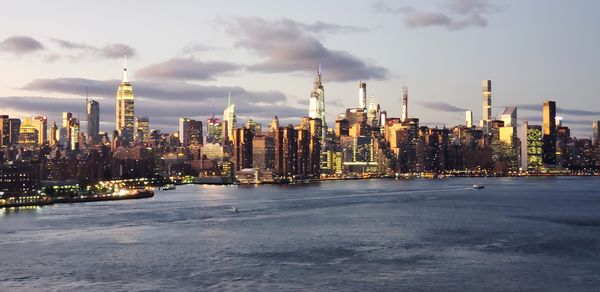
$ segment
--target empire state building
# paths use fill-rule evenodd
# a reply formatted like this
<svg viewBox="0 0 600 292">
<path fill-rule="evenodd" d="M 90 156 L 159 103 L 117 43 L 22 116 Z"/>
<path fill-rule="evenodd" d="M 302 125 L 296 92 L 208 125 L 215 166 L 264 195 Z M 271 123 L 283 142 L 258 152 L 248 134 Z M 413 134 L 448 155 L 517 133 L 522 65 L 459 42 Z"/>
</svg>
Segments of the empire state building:
<svg viewBox="0 0 600 292">
<path fill-rule="evenodd" d="M 132 86 L 128 79 L 127 64 L 125 59 L 123 71 L 123 77 L 121 82 L 118 87 L 116 95 L 116 129 L 119 133 L 122 145 L 129 145 L 133 142 L 134 128 L 134 95 Z"/>
</svg>

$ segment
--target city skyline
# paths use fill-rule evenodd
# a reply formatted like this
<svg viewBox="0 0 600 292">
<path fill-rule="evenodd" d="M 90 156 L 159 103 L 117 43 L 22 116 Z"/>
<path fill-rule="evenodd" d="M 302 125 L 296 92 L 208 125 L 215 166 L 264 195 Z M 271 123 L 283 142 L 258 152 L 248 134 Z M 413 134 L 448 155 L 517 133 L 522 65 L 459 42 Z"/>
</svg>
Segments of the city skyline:
<svg viewBox="0 0 600 292">
<path fill-rule="evenodd" d="M 527 34 L 535 33 L 539 27 L 530 24 L 522 33 L 515 27 L 538 2 L 514 3 L 483 1 L 442 1 L 424 4 L 413 2 L 370 1 L 331 16 L 317 15 L 308 18 L 293 10 L 301 11 L 312 5 L 286 4 L 277 16 L 259 12 L 239 3 L 229 12 L 218 4 L 206 4 L 206 11 L 200 12 L 189 2 L 177 7 L 163 7 L 165 3 L 154 4 L 148 8 L 180 12 L 184 16 L 193 15 L 178 9 L 185 6 L 198 13 L 213 13 L 193 29 L 203 33 L 206 38 L 185 35 L 158 47 L 150 45 L 166 35 L 159 30 L 154 41 L 138 33 L 143 28 L 133 22 L 148 23 L 148 16 L 140 14 L 127 21 L 128 34 L 116 33 L 120 27 L 93 16 L 89 17 L 90 24 L 104 24 L 97 37 L 82 36 L 73 29 L 64 29 L 59 36 L 35 22 L 25 25 L 13 16 L 5 17 L 22 31 L 0 29 L 0 56 L 6 65 L 0 69 L 5 77 L 0 83 L 0 103 L 8 115 L 19 117 L 46 115 L 49 121 L 59 120 L 62 111 L 69 111 L 81 117 L 85 116 L 86 86 L 90 97 L 100 103 L 100 129 L 108 132 L 115 127 L 111 117 L 123 54 L 130 57 L 130 77 L 136 91 L 136 116 L 150 117 L 150 126 L 167 132 L 176 130 L 179 117 L 188 117 L 203 120 L 210 116 L 212 97 L 218 110 L 224 109 L 230 91 L 237 106 L 236 113 L 241 121 L 252 119 L 267 125 L 271 116 L 277 115 L 285 125 L 306 115 L 315 68 L 323 63 L 323 81 L 326 87 L 327 121 L 330 125 L 345 108 L 356 106 L 356 82 L 366 80 L 369 86 L 369 96 L 374 95 L 390 117 L 401 117 L 402 87 L 406 84 L 411 90 L 411 116 L 418 116 L 424 126 L 464 124 L 464 110 L 472 110 L 475 124 L 481 119 L 481 79 L 491 79 L 494 83 L 492 116 L 498 120 L 505 106 L 516 105 L 520 111 L 519 122 L 526 120 L 533 124 L 541 124 L 541 105 L 544 100 L 555 100 L 558 105 L 556 114 L 564 117 L 564 124 L 572 129 L 573 136 L 591 137 L 591 123 L 600 116 L 600 112 L 588 109 L 600 108 L 593 94 L 598 90 L 592 76 L 597 76 L 598 60 L 588 51 L 598 39 L 577 34 L 596 19 L 582 17 L 597 3 L 581 1 L 584 5 L 562 7 L 558 2 L 547 1 L 539 14 L 540 24 L 555 25 L 561 21 L 565 24 L 548 44 L 549 36 L 536 34 L 538 40 L 522 38 Z M 470 45 L 485 36 L 494 44 L 481 51 L 466 54 L 458 49 Z M 449 16 L 447 21 L 417 22 L 425 13 Z M 289 59 L 301 49 L 316 54 L 300 62 Z M 180 19 L 166 18 L 167 26 L 182 26 L 185 32 L 191 31 Z M 562 38 L 579 54 L 552 55 L 564 49 Z M 468 17 L 484 17 L 485 25 L 460 21 Z M 432 51 L 428 45 L 437 42 L 447 44 L 444 50 Z M 261 37 L 279 36 L 270 44 L 260 44 Z M 356 15 L 358 8 L 369 21 L 344 16 Z M 399 12 L 405 5 L 420 13 Z M 343 4 L 338 2 L 323 4 L 329 9 Z M 398 34 L 398 38 L 381 37 L 386 33 Z M 101 11 L 111 5 L 95 3 Z M 471 66 L 455 66 L 459 59 Z M 177 100 L 177 106 L 166 109 L 160 106 L 172 105 Z M 486 67 L 472 63 L 487 61 Z M 18 16 L 23 7 L 14 7 Z M 547 44 L 546 50 L 533 50 Z M 58 2 L 57 7 L 70 2 Z M 460 7 L 465 13 L 456 12 Z"/>
</svg>

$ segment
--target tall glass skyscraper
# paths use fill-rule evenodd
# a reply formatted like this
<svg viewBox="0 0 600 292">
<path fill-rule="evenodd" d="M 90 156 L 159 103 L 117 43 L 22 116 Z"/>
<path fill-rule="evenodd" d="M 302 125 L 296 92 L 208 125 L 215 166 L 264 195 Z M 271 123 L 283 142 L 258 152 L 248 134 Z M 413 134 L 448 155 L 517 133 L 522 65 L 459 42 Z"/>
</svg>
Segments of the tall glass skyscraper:
<svg viewBox="0 0 600 292">
<path fill-rule="evenodd" d="M 313 83 L 313 87 L 310 98 L 309 103 L 309 117 L 315 119 L 320 119 L 322 124 L 321 125 L 321 141 L 324 141 L 326 133 L 326 121 L 324 87 L 322 83 L 321 67 L 320 65 L 317 74 Z"/>
<path fill-rule="evenodd" d="M 122 145 L 129 145 L 133 142 L 134 130 L 134 94 L 132 86 L 128 79 L 127 64 L 125 61 L 123 72 L 123 78 L 117 89 L 116 98 L 116 129 L 119 133 Z"/>
</svg>

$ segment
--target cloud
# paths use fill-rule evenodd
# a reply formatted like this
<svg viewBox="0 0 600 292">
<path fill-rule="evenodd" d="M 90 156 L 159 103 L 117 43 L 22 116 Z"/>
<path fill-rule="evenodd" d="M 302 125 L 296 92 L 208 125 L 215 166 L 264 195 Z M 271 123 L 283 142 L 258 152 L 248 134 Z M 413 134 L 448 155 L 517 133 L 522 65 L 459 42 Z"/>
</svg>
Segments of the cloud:
<svg viewBox="0 0 600 292">
<path fill-rule="evenodd" d="M 556 111 L 558 115 L 566 115 L 587 116 L 600 116 L 600 111 L 596 111 L 576 109 L 557 107 Z M 542 113 L 543 108 L 543 104 L 520 104 L 516 106 L 520 109 L 527 111 L 536 111 L 540 112 L 540 118 Z"/>
<path fill-rule="evenodd" d="M 182 55 L 183 54 L 190 54 L 215 50 L 218 48 L 213 46 L 204 44 L 191 44 L 186 46 L 181 50 Z"/>
<path fill-rule="evenodd" d="M 339 27 L 318 23 L 311 25 L 302 24 L 288 19 L 273 21 L 267 21 L 257 18 L 238 18 L 231 22 L 227 22 L 227 31 L 237 39 L 236 46 L 254 51 L 257 55 L 266 59 L 264 62 L 247 66 L 246 70 L 268 73 L 291 72 L 315 72 L 318 64 L 322 64 L 326 79 L 330 81 L 348 81 L 362 79 L 387 79 L 391 73 L 385 68 L 371 64 L 345 51 L 328 49 L 318 38 L 306 30 L 329 31 L 337 31 L 344 30 Z"/>
<path fill-rule="evenodd" d="M 319 21 L 312 24 L 305 24 L 295 23 L 299 26 L 306 31 L 314 33 L 325 33 L 332 34 L 347 33 L 364 32 L 368 31 L 368 29 L 360 27 L 344 25 L 341 25 Z M 290 20 L 284 20 L 282 21 L 292 21 Z"/>
<path fill-rule="evenodd" d="M 104 58 L 113 59 L 123 58 L 124 56 L 131 57 L 135 56 L 137 53 L 135 49 L 125 44 L 120 43 L 108 44 L 103 47 L 97 47 L 83 43 L 79 43 L 61 39 L 52 38 L 51 40 L 59 45 L 59 47 L 69 50 L 77 50 L 84 54 L 95 56 L 99 56 Z"/>
<path fill-rule="evenodd" d="M 191 58 L 174 58 L 167 61 L 148 66 L 139 70 L 139 76 L 144 78 L 155 79 L 189 80 L 214 80 L 215 75 L 220 75 L 238 70 L 243 66 L 226 62 L 212 61 L 214 62 L 204 62 Z"/>
<path fill-rule="evenodd" d="M 43 45 L 38 41 L 31 37 L 27 36 L 12 36 L 3 40 L 0 44 L 0 50 L 12 53 L 16 55 L 21 55 L 38 51 L 45 49 Z"/>
<path fill-rule="evenodd" d="M 418 104 L 426 108 L 428 108 L 435 111 L 450 112 L 464 112 L 465 110 L 466 109 L 459 108 L 457 107 L 444 102 L 418 102 Z"/>
<path fill-rule="evenodd" d="M 267 122 L 274 114 L 282 118 L 297 119 L 308 114 L 305 109 L 290 106 L 285 95 L 277 91 L 249 91 L 241 87 L 233 86 L 208 86 L 176 81 L 154 81 L 150 82 L 141 80 L 132 82 L 136 98 L 135 102 L 136 116 L 148 116 L 151 120 L 155 119 L 168 122 L 168 129 L 177 128 L 177 118 L 184 116 L 188 117 L 205 118 L 210 115 L 212 98 L 215 98 L 216 115 L 220 115 L 226 106 L 228 93 L 231 92 L 232 102 L 236 104 L 236 111 L 241 119 L 251 117 L 259 121 Z M 114 120 L 115 92 L 120 80 L 95 80 L 79 78 L 59 78 L 55 79 L 36 79 L 20 89 L 55 94 L 61 94 L 80 95 L 81 99 L 62 99 L 56 98 L 52 100 L 29 97 L 16 97 L 0 100 L 3 107 L 12 108 L 25 112 L 33 112 L 50 116 L 49 111 L 55 111 L 55 115 L 67 110 L 75 112 L 85 112 L 83 100 L 87 86 L 91 98 L 97 98 L 101 105 L 101 113 L 106 115 L 101 119 L 110 121 Z"/>
<path fill-rule="evenodd" d="M 135 49 L 127 45 L 119 43 L 115 43 L 117 44 L 108 44 L 105 46 L 99 49 L 99 53 L 100 52 L 102 56 L 112 59 L 121 58 L 124 56 L 131 57 L 135 55 L 136 53 Z"/>
<path fill-rule="evenodd" d="M 436 10 L 430 11 L 423 11 L 407 5 L 395 6 L 386 1 L 383 0 L 373 3 L 372 8 L 375 12 L 401 14 L 407 27 L 411 28 L 426 27 L 445 27 L 451 30 L 457 30 L 469 27 L 486 27 L 488 23 L 485 15 L 491 12 L 498 11 L 499 7 L 490 4 L 488 0 L 448 0 L 443 4 L 438 6 Z"/>
</svg>

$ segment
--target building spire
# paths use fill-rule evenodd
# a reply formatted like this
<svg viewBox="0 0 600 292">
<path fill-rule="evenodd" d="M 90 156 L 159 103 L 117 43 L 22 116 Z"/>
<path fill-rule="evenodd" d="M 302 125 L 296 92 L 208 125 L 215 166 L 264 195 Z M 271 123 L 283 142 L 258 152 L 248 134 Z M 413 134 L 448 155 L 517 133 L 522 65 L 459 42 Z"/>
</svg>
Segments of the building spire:
<svg viewBox="0 0 600 292">
<path fill-rule="evenodd" d="M 213 123 L 214 121 L 214 97 L 212 97 L 211 112 L 211 119 Z"/>
<path fill-rule="evenodd" d="M 125 54 L 124 56 L 124 60 L 123 77 L 122 82 L 129 82 L 128 80 L 127 63 L 127 59 Z"/>
<path fill-rule="evenodd" d="M 229 90 L 228 95 L 228 108 L 231 104 L 231 93 Z"/>
</svg>

